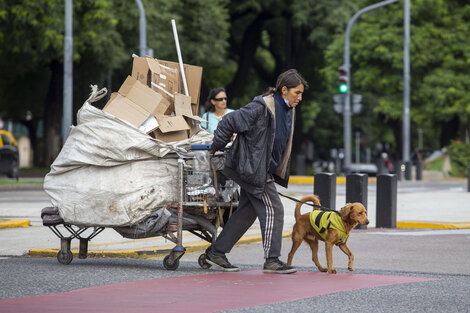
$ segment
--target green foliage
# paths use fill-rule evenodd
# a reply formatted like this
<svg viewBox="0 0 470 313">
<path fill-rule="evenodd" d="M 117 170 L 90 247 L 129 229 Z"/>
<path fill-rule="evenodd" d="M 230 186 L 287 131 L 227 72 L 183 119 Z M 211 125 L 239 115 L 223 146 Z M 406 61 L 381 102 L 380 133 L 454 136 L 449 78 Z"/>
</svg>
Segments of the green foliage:
<svg viewBox="0 0 470 313">
<path fill-rule="evenodd" d="M 435 127 L 458 116 L 461 125 L 468 125 L 470 102 L 468 72 L 470 61 L 470 43 L 466 38 L 470 30 L 470 5 L 459 1 L 431 0 L 416 0 L 411 3 L 411 38 L 410 42 L 411 86 L 411 127 L 413 132 L 419 127 L 423 128 L 425 146 L 434 148 L 439 145 L 440 127 Z M 376 141 L 383 141 L 392 144 L 401 143 L 401 133 L 395 129 L 395 136 L 387 138 L 380 135 L 382 128 L 400 126 L 403 113 L 403 2 L 398 5 L 391 5 L 364 14 L 353 27 L 351 33 L 351 89 L 353 93 L 363 94 L 364 111 L 360 114 L 366 119 L 379 121 L 379 125 L 375 125 L 371 131 Z M 336 87 L 337 69 L 342 59 L 341 55 L 344 37 L 338 35 L 325 53 L 327 66 L 323 70 L 330 92 Z M 377 1 L 359 1 L 360 8 Z M 363 119 L 359 117 L 361 128 Z M 418 137 L 412 134 L 412 139 Z"/>
<path fill-rule="evenodd" d="M 208 90 L 216 86 L 225 86 L 229 90 L 230 104 L 233 108 L 241 107 L 275 83 L 276 77 L 287 68 L 297 68 L 311 85 L 298 109 L 296 136 L 296 148 L 306 139 L 314 141 L 316 154 L 329 158 L 329 149 L 343 146 L 343 116 L 334 112 L 332 95 L 337 94 L 338 67 L 343 63 L 344 34 L 348 21 L 359 9 L 378 2 L 374 0 L 295 0 L 288 2 L 281 0 L 194 0 L 180 1 L 144 0 L 148 47 L 153 48 L 155 58 L 178 61 L 170 19 L 175 19 L 184 62 L 202 66 L 204 70 L 201 97 L 205 98 Z M 465 129 L 470 130 L 470 101 L 468 71 L 470 64 L 470 42 L 466 39 L 470 31 L 470 3 L 460 0 L 412 0 L 411 5 L 411 39 L 410 43 L 412 148 L 416 146 L 418 126 L 424 131 L 424 148 L 439 148 L 439 138 L 446 135 L 442 125 L 456 121 L 462 139 Z M 23 121 L 28 114 L 35 122 L 55 112 L 53 119 L 59 119 L 62 96 L 61 84 L 64 34 L 64 0 L 0 0 L 0 114 L 2 118 Z M 374 148 L 378 142 L 387 143 L 396 151 L 400 149 L 403 108 L 403 6 L 402 2 L 366 13 L 355 23 L 351 33 L 351 92 L 363 95 L 363 111 L 351 118 L 353 131 L 362 131 L 362 147 Z M 112 78 L 111 92 L 117 90 L 131 70 L 133 52 L 139 54 L 139 12 L 134 0 L 73 0 L 74 48 L 74 102 L 76 111 L 87 97 L 90 83 L 106 87 Z"/>
<path fill-rule="evenodd" d="M 452 171 L 451 173 L 453 176 L 466 177 L 468 172 L 468 168 L 470 165 L 470 143 L 465 144 L 458 142 L 452 142 L 452 144 L 447 147 L 447 151 L 448 151 L 452 166 Z"/>
<path fill-rule="evenodd" d="M 54 0 L 24 0 L 18 1 L 6 0 L 0 2 L 0 67 L 4 74 L 0 79 L 0 97 L 2 116 L 18 121 L 24 119 L 27 111 L 33 113 L 33 119 L 42 118 L 46 96 L 51 87 L 51 71 L 49 67 L 52 62 L 62 63 L 64 42 L 64 1 Z M 113 74 L 113 86 L 119 86 L 131 69 L 132 53 L 138 54 L 139 40 L 139 11 L 134 1 L 120 0 L 74 0 L 73 5 L 73 26 L 75 90 L 74 94 L 75 110 L 79 108 L 88 95 L 90 84 L 106 85 L 106 80 L 109 74 Z M 226 0 L 196 0 L 180 2 L 161 1 L 144 1 L 147 22 L 148 46 L 154 49 L 155 57 L 163 59 L 177 61 L 177 56 L 171 23 L 171 19 L 176 19 L 184 63 L 202 65 L 205 71 L 218 70 L 225 61 L 228 33 L 228 13 Z"/>
<path fill-rule="evenodd" d="M 447 156 L 439 156 L 426 164 L 426 169 L 432 171 L 442 171 L 444 162 L 446 157 Z"/>
</svg>

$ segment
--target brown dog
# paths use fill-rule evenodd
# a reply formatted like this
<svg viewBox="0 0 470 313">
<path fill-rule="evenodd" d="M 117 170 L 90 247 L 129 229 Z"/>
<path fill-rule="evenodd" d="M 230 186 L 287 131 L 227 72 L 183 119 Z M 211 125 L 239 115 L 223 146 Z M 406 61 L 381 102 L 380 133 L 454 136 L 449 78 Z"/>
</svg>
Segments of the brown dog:
<svg viewBox="0 0 470 313">
<path fill-rule="evenodd" d="M 300 244 L 305 240 L 309 245 L 312 251 L 312 260 L 320 271 L 332 274 L 336 274 L 336 269 L 333 268 L 332 249 L 335 244 L 349 257 L 348 268 L 350 271 L 354 271 L 353 264 L 354 256 L 346 244 L 347 240 L 352 229 L 358 224 L 365 225 L 369 224 L 365 207 L 359 202 L 346 204 L 339 212 L 335 211 L 321 211 L 317 208 L 312 212 L 301 214 L 300 210 L 302 203 L 297 204 L 295 210 L 295 216 L 296 222 L 293 227 L 292 238 L 293 244 L 289 254 L 287 264 L 291 265 L 293 257 Z M 325 242 L 327 264 L 327 268 L 322 267 L 318 259 L 318 239 Z M 302 197 L 301 202 L 312 202 L 320 207 L 320 202 L 318 197 L 314 195 Z"/>
</svg>

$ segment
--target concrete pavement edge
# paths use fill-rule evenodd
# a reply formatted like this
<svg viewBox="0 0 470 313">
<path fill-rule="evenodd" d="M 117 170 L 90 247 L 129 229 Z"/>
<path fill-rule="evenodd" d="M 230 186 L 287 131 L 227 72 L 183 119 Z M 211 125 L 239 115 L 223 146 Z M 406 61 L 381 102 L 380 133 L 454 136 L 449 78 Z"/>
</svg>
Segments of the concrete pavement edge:
<svg viewBox="0 0 470 313">
<path fill-rule="evenodd" d="M 147 248 L 127 250 L 92 250 L 88 251 L 88 257 L 97 258 L 124 258 L 147 259 L 154 259 L 166 257 L 175 245 L 167 245 L 161 246 Z M 411 228 L 434 229 L 470 229 L 470 222 L 466 223 L 442 223 L 420 222 L 397 222 L 397 228 Z M 210 243 L 200 240 L 202 241 L 190 242 L 184 245 L 185 249 L 186 249 L 185 254 L 191 254 L 205 251 L 210 244 Z M 33 257 L 56 257 L 59 249 L 30 249 L 26 256 Z M 241 238 L 236 246 L 263 242 L 261 235 L 246 235 Z M 287 232 L 283 232 L 283 238 L 290 238 L 292 233 L 291 230 Z M 78 247 L 71 250 L 75 258 L 78 257 Z"/>
<path fill-rule="evenodd" d="M 22 219 L 9 219 L 7 220 L 0 220 L 0 229 L 7 228 L 30 227 L 31 225 L 31 224 L 30 220 Z"/>
<path fill-rule="evenodd" d="M 419 222 L 406 221 L 402 222 L 397 222 L 397 228 L 416 228 L 437 229 L 470 229 L 470 222 L 452 223 L 447 223 Z"/>
<path fill-rule="evenodd" d="M 88 256 L 91 257 L 126 258 L 149 259 L 162 258 L 168 254 L 175 245 L 167 245 L 158 247 L 128 250 L 92 250 L 88 251 Z M 190 242 L 184 245 L 185 249 L 186 249 L 185 254 L 191 254 L 205 251 L 209 247 L 210 243 L 203 241 L 198 241 L 196 242 Z M 35 257 L 56 257 L 59 249 L 30 249 L 26 256 Z M 236 245 L 243 245 L 262 242 L 262 238 L 261 235 L 248 235 L 242 237 Z M 284 232 L 282 238 L 290 238 L 292 231 Z M 78 257 L 79 249 L 72 249 L 73 257 Z"/>
</svg>

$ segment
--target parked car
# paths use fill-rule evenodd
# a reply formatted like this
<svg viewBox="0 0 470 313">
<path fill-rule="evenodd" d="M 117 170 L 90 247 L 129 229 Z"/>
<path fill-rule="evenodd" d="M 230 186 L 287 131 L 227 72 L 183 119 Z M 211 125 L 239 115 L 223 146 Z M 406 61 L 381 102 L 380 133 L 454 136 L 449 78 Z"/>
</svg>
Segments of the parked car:
<svg viewBox="0 0 470 313">
<path fill-rule="evenodd" d="M 19 165 L 19 154 L 16 140 L 14 136 L 9 132 L 5 130 L 0 129 L 0 173 L 5 174 L 10 178 L 18 179 Z"/>
</svg>

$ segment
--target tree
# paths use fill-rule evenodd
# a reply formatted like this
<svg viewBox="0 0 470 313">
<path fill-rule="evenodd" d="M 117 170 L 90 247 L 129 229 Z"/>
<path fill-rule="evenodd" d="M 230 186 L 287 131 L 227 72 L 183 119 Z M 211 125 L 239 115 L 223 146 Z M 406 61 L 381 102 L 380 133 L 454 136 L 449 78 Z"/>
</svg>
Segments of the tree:
<svg viewBox="0 0 470 313">
<path fill-rule="evenodd" d="M 457 121 L 458 125 L 468 125 L 469 99 L 465 92 L 470 82 L 465 77 L 470 46 L 465 38 L 468 32 L 470 6 L 462 1 L 448 1 L 438 0 L 426 1 L 418 0 L 411 3 L 411 32 L 410 53 L 411 75 L 411 109 L 412 133 L 416 134 L 417 126 L 424 129 L 426 147 L 437 148 L 459 135 L 457 131 L 442 138 L 444 131 L 440 132 L 440 126 L 450 121 Z M 353 93 L 364 94 L 363 103 L 365 107 L 362 114 L 353 120 L 353 124 L 362 126 L 368 134 L 372 134 L 373 142 L 386 142 L 394 148 L 396 158 L 401 157 L 402 139 L 401 135 L 403 90 L 403 5 L 393 5 L 365 14 L 353 28 L 351 35 L 352 87 Z M 334 86 L 334 81 L 337 77 L 336 69 L 341 59 L 342 47 L 344 36 L 338 36 L 328 49 L 327 55 L 327 65 L 323 71 L 330 86 Z M 361 8 L 376 1 L 360 1 Z"/>
<path fill-rule="evenodd" d="M 61 127 L 62 109 L 64 19 L 64 2 L 59 0 L 19 1 L 5 0 L 0 3 L 0 67 L 5 74 L 0 77 L 1 114 L 6 118 L 21 122 L 27 126 L 35 154 L 35 165 L 47 166 L 56 158 L 61 146 L 60 131 Z M 74 0 L 73 4 L 74 66 L 74 114 L 89 94 L 91 84 L 102 86 L 119 86 L 130 72 L 132 61 L 131 54 L 138 52 L 138 8 L 133 1 L 115 0 Z M 149 46 L 155 49 L 159 58 L 176 60 L 176 56 L 170 20 L 174 17 L 179 22 L 180 41 L 185 53 L 185 62 L 210 67 L 222 64 L 227 43 L 228 16 L 225 8 L 226 2 L 222 0 L 207 1 L 195 0 L 183 4 L 166 1 L 145 1 Z M 38 123 L 44 121 L 44 144 L 40 144 L 36 137 Z M 196 10 L 200 11 L 193 19 L 189 12 Z M 202 58 L 215 51 L 216 56 L 209 58 Z M 40 145 L 45 147 L 42 154 L 38 153 Z"/>
</svg>

